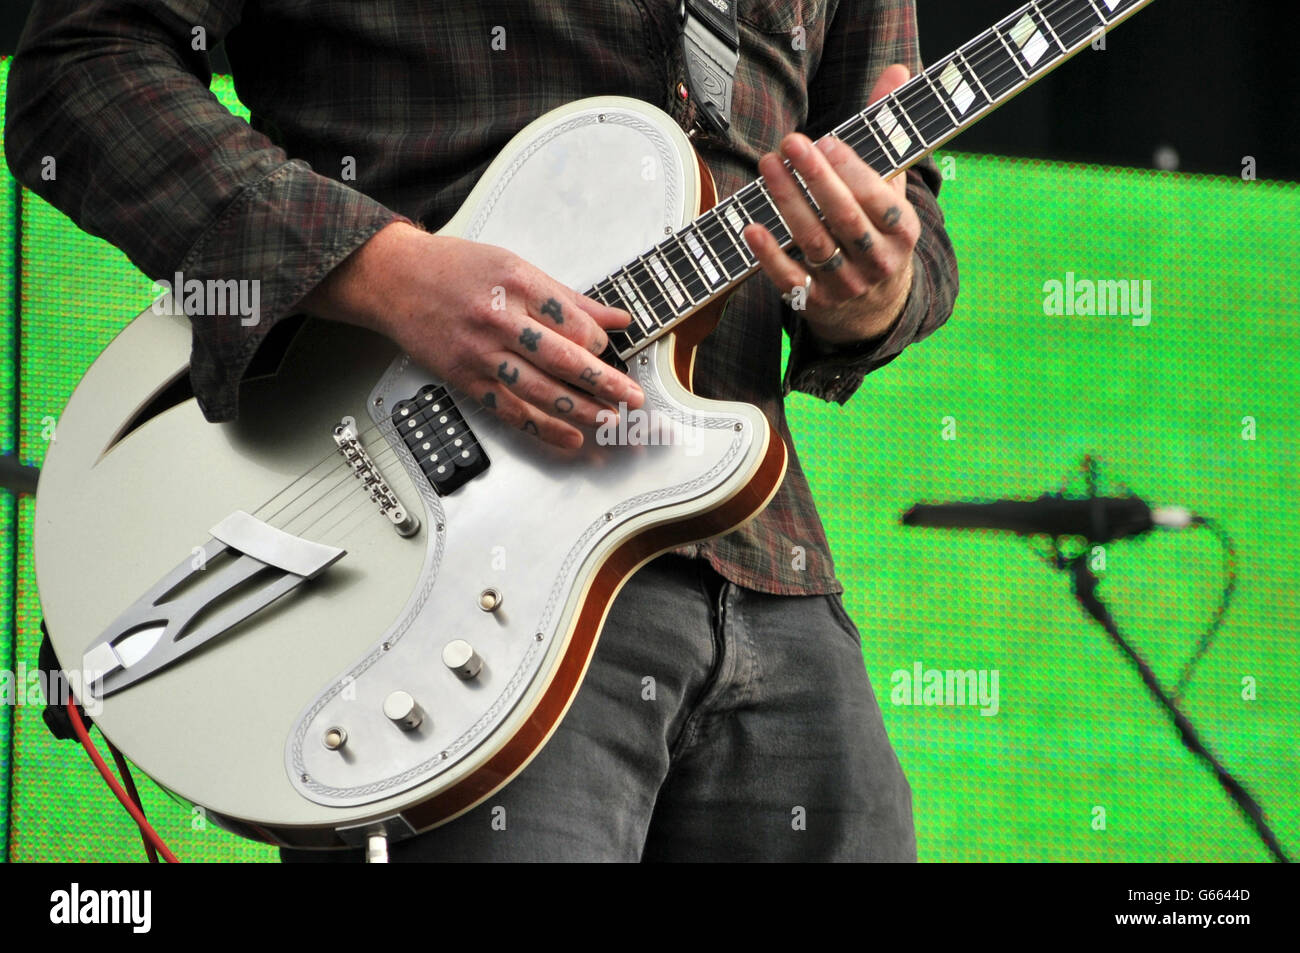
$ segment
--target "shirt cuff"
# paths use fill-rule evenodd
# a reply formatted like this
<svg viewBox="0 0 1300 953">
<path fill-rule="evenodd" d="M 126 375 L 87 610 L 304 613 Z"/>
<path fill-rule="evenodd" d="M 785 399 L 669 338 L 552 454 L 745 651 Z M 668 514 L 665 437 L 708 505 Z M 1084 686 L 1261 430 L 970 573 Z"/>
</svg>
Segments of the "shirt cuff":
<svg viewBox="0 0 1300 953">
<path fill-rule="evenodd" d="M 787 327 L 791 328 L 791 348 L 783 382 L 783 395 L 796 390 L 824 400 L 844 404 L 858 389 L 866 375 L 892 361 L 916 338 L 923 319 L 930 309 L 931 297 L 923 262 L 914 253 L 912 286 L 904 306 L 888 330 L 879 336 L 845 345 L 828 345 L 816 339 L 806 321 L 800 314 L 783 305 L 787 312 Z"/>
<path fill-rule="evenodd" d="M 245 281 L 255 283 L 257 308 L 253 315 L 231 314 L 221 306 L 214 315 L 203 308 L 185 308 L 192 325 L 191 384 L 203 415 L 211 422 L 231 421 L 238 417 L 238 387 L 268 333 L 331 271 L 384 226 L 407 219 L 351 187 L 313 172 L 306 163 L 291 159 L 242 191 L 189 250 L 177 270 L 188 287 L 193 279 L 216 284 Z"/>
</svg>

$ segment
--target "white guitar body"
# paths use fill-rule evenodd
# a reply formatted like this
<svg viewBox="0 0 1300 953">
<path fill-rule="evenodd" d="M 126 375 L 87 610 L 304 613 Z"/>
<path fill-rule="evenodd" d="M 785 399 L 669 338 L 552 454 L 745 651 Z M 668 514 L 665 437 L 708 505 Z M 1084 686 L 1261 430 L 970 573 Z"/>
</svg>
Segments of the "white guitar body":
<svg viewBox="0 0 1300 953">
<path fill-rule="evenodd" d="M 189 319 L 144 311 L 92 365 L 64 411 L 40 481 L 35 521 L 36 566 L 45 618 L 64 669 L 109 671 L 98 694 L 82 696 L 105 735 L 158 783 L 238 833 L 274 843 L 326 847 L 358 843 L 375 831 L 395 840 L 446 821 L 480 802 L 522 769 L 554 730 L 580 685 L 608 607 L 628 575 L 659 551 L 732 529 L 764 508 L 784 476 L 785 448 L 760 411 L 750 405 L 703 400 L 689 392 L 690 357 L 721 311 L 715 304 L 627 360 L 650 409 L 642 445 L 602 445 L 592 438 L 576 453 L 553 450 L 503 424 L 459 392 L 450 394 L 490 465 L 452 492 L 439 496 L 396 431 L 394 409 L 437 380 L 378 336 L 321 321 L 298 334 L 276 376 L 246 384 L 238 423 L 209 425 L 193 399 L 157 400 L 188 373 Z M 518 134 L 492 165 L 443 232 L 509 248 L 571 287 L 583 290 L 697 216 L 713 200 L 711 178 L 672 119 L 639 100 L 603 97 L 573 103 L 544 115 Z M 419 527 L 401 536 L 337 450 L 335 430 L 349 416 L 387 485 Z M 644 177 L 645 157 L 654 157 L 656 175 Z"/>
</svg>

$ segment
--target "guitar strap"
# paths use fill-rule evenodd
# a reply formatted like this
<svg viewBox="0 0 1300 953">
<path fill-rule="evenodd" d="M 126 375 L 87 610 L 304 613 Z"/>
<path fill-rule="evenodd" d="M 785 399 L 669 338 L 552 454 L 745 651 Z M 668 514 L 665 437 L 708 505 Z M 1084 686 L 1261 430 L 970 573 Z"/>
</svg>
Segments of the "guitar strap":
<svg viewBox="0 0 1300 953">
<path fill-rule="evenodd" d="M 724 136 L 730 124 L 730 114 L 735 72 L 738 64 L 740 43 L 735 0 L 681 0 L 679 10 L 689 93 L 697 103 L 697 118 L 706 129 Z"/>
</svg>

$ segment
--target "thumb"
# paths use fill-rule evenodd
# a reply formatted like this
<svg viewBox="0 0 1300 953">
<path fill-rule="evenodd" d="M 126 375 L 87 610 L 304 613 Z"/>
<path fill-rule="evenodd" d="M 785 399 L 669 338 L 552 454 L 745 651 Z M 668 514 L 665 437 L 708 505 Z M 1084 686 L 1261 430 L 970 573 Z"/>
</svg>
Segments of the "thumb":
<svg viewBox="0 0 1300 953">
<path fill-rule="evenodd" d="M 885 69 L 877 80 L 870 96 L 870 102 L 874 103 L 906 83 L 911 76 L 910 71 L 904 64 L 893 64 Z"/>
</svg>

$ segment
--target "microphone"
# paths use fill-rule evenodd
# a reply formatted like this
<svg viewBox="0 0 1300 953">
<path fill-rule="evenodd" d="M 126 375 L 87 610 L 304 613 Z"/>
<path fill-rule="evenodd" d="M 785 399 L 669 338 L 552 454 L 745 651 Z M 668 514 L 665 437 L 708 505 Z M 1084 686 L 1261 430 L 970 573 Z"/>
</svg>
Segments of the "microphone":
<svg viewBox="0 0 1300 953">
<path fill-rule="evenodd" d="M 1007 530 L 1021 535 L 1082 536 L 1095 543 L 1104 543 L 1144 533 L 1156 528 L 1177 529 L 1189 528 L 1196 520 L 1190 510 L 1180 507 L 1152 507 L 1137 497 L 1095 497 L 1087 499 L 1071 499 L 1059 495 L 1045 494 L 1034 501 L 1002 500 L 986 503 L 970 503 L 916 504 L 901 517 L 904 525 L 963 529 L 976 528 Z"/>
</svg>

